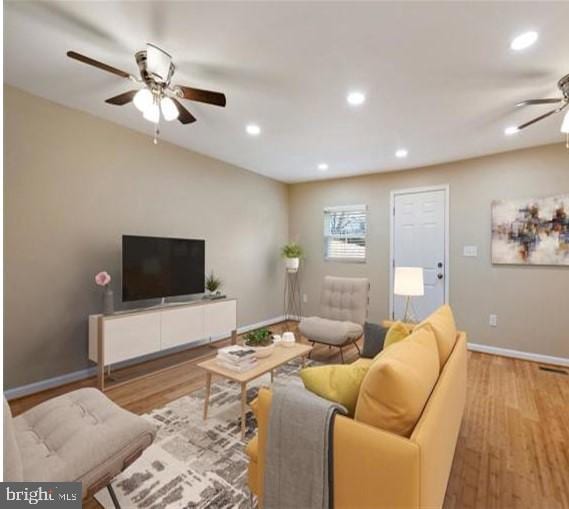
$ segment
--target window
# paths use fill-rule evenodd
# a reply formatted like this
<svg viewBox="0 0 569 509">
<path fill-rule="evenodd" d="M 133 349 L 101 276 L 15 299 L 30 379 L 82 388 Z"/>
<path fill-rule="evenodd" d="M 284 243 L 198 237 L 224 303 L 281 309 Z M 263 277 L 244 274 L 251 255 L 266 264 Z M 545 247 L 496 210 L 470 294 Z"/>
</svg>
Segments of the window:
<svg viewBox="0 0 569 509">
<path fill-rule="evenodd" d="M 324 222 L 325 256 L 326 260 L 352 261 L 357 262 L 365 262 L 366 256 L 367 214 L 367 207 L 364 205 L 357 205 L 353 206 L 331 207 L 324 210 L 325 221 Z"/>
</svg>

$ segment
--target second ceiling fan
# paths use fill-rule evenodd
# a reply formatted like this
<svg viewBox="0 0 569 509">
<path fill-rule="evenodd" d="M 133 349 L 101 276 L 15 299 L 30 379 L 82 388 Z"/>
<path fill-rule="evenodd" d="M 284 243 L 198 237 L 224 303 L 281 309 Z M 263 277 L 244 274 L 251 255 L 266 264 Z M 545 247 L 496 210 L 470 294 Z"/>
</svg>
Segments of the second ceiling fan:
<svg viewBox="0 0 569 509">
<path fill-rule="evenodd" d="M 175 70 L 175 66 L 170 55 L 160 48 L 148 42 L 147 48 L 136 53 L 135 58 L 138 65 L 140 77 L 136 77 L 127 72 L 73 51 L 68 51 L 67 56 L 71 58 L 143 85 L 143 88 L 128 91 L 105 100 L 109 104 L 121 106 L 133 102 L 136 108 L 142 112 L 144 118 L 155 125 L 154 144 L 158 141 L 160 117 L 169 122 L 176 119 L 183 124 L 188 124 L 196 121 L 195 117 L 180 103 L 179 99 L 184 99 L 225 107 L 226 99 L 225 94 L 171 83 Z"/>
</svg>

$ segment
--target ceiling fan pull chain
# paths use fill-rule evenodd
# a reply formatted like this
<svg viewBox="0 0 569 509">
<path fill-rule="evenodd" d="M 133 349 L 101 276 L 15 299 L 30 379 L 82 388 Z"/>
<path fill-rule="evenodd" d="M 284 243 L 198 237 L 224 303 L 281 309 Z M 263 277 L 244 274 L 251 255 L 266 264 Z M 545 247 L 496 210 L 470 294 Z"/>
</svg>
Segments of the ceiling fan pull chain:
<svg viewBox="0 0 569 509">
<path fill-rule="evenodd" d="M 156 145 L 158 142 L 158 137 L 160 133 L 158 124 L 155 124 L 154 135 L 153 143 Z"/>
</svg>

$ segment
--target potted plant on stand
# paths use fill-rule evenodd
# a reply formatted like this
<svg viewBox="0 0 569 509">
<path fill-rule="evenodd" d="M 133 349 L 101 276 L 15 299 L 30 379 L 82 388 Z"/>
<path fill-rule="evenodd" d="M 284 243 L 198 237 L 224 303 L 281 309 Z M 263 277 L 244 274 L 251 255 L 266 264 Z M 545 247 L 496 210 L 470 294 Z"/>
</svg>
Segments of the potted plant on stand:
<svg viewBox="0 0 569 509">
<path fill-rule="evenodd" d="M 282 255 L 285 259 L 286 267 L 287 271 L 294 273 L 298 271 L 300 263 L 300 259 L 303 255 L 303 251 L 300 245 L 294 242 L 286 244 L 281 251 Z"/>
<path fill-rule="evenodd" d="M 216 276 L 212 270 L 207 277 L 205 282 L 205 286 L 209 293 L 209 296 L 212 297 L 216 295 L 220 295 L 220 291 L 222 284 L 222 280 Z"/>
<path fill-rule="evenodd" d="M 257 330 L 249 332 L 245 337 L 245 345 L 255 350 L 255 356 L 258 358 L 263 358 L 268 357 L 272 353 L 274 346 L 271 332 L 267 328 L 262 328 Z"/>
</svg>

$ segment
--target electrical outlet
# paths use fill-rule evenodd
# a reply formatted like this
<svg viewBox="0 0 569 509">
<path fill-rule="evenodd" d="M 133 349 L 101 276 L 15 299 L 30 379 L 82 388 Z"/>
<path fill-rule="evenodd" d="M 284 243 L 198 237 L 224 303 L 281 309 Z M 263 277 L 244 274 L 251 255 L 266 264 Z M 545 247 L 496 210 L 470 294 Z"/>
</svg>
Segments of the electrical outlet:
<svg viewBox="0 0 569 509">
<path fill-rule="evenodd" d="M 308 302 L 308 298 L 307 294 L 303 294 L 302 300 L 304 301 L 302 302 L 306 304 Z"/>
<path fill-rule="evenodd" d="M 490 314 L 489 317 L 489 325 L 493 327 L 496 327 L 497 325 L 497 315 L 495 314 Z"/>
</svg>

